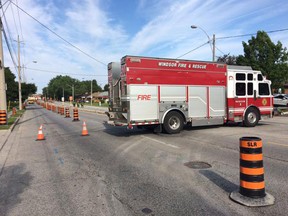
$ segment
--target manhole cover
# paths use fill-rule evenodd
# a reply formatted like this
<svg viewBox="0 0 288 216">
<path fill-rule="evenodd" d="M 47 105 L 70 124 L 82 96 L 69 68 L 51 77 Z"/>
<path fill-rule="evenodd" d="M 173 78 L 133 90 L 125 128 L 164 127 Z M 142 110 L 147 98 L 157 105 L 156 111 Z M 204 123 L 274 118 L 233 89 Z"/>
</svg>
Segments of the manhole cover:
<svg viewBox="0 0 288 216">
<path fill-rule="evenodd" d="M 184 165 L 190 168 L 195 169 L 207 169 L 213 167 L 208 163 L 200 161 L 191 161 L 189 162 L 184 163 Z"/>
<path fill-rule="evenodd" d="M 152 213 L 152 210 L 148 208 L 144 208 L 143 210 L 142 208 L 142 212 L 146 214 L 148 214 Z"/>
</svg>

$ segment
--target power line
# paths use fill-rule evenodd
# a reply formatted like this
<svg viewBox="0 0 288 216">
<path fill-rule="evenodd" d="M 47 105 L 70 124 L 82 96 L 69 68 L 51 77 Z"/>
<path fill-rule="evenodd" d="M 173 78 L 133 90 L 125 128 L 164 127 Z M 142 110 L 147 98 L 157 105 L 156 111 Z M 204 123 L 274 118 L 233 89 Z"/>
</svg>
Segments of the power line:
<svg viewBox="0 0 288 216">
<path fill-rule="evenodd" d="M 0 8 L 2 8 L 5 4 L 9 2 L 9 4 L 7 5 L 9 5 L 11 0 L 6 0 L 6 2 L 2 4 L 2 1 L 0 0 Z"/>
<path fill-rule="evenodd" d="M 232 36 L 218 37 L 217 36 L 216 40 L 235 38 L 239 37 L 243 37 L 255 35 L 258 33 L 250 33 L 248 34 L 236 35 Z M 288 31 L 288 28 L 284 28 L 286 29 L 282 29 L 267 31 L 264 32 L 268 33 L 273 33 L 285 31 Z"/>
<path fill-rule="evenodd" d="M 4 26 L 2 26 L 3 28 L 3 33 L 6 43 L 9 53 L 15 68 L 17 67 L 17 65 L 12 53 L 11 47 L 9 43 L 9 42 Z M 1 5 L 2 13 L 3 11 L 3 16 L 6 26 L 7 29 L 9 34 L 10 34 L 10 32 L 8 26 L 7 21 L 3 7 L 3 5 Z M 9 3 L 6 9 L 7 11 L 7 9 L 9 5 Z M 6 1 L 4 4 L 5 4 L 8 2 Z M 2 3 L 0 0 L 0 4 Z M 10 36 L 10 40 L 11 42 L 11 38 Z M 14 50 L 13 50 L 14 52 L 16 51 Z M 1 21 L 2 23 L 2 20 Z M 12 47 L 13 49 L 13 46 Z"/>
<path fill-rule="evenodd" d="M 103 65 L 107 66 L 108 65 L 103 62 L 95 58 L 89 54 L 79 48 L 67 40 L 51 29 L 42 23 L 27 12 L 10 0 L 13 5 L 14 5 L 24 13 L 27 15 L 42 26 L 55 35 L 66 43 L 68 44 L 82 53 L 90 58 Z"/>
<path fill-rule="evenodd" d="M 22 28 L 22 25 L 20 17 L 19 9 L 17 8 L 18 19 L 19 23 L 19 27 L 22 39 L 23 42 L 24 40 Z M 25 51 L 24 47 L 25 49 L 24 45 L 23 47 L 20 51 L 22 52 L 19 54 L 22 54 L 22 61 L 25 62 Z M 25 72 L 26 71 L 22 70 L 23 78 L 23 80 L 27 79 L 25 77 Z M 18 0 L 16 0 L 16 4 L 18 5 Z"/>
<path fill-rule="evenodd" d="M 220 52 L 224 55 L 226 54 L 222 51 L 216 46 L 215 46 L 218 51 Z"/>
<path fill-rule="evenodd" d="M 22 38 L 23 42 L 24 40 L 22 28 L 22 25 L 19 12 L 19 8 L 17 9 L 19 24 L 20 30 Z M 16 0 L 17 6 L 18 4 L 18 0 Z"/>
<path fill-rule="evenodd" d="M 16 20 L 15 19 L 13 7 L 10 7 L 10 8 L 12 12 L 13 19 L 15 27 L 17 34 L 18 35 L 19 35 L 18 28 L 16 24 Z"/>
<path fill-rule="evenodd" d="M 0 8 L 2 9 L 3 13 L 3 15 L 1 15 L 1 19 L 3 17 L 6 11 L 11 3 L 10 4 L 10 0 L 7 0 L 3 5 L 1 0 L 0 0 Z M 4 6 L 8 1 L 9 3 L 6 8 L 4 12 L 3 8 Z"/>
<path fill-rule="evenodd" d="M 258 33 L 250 33 L 248 34 L 244 34 L 231 36 L 219 37 L 215 38 L 216 40 L 227 39 L 241 37 L 243 37 L 255 35 Z M 189 51 L 178 57 L 176 58 L 180 58 L 200 48 L 206 44 L 210 42 L 210 41 L 207 42 L 199 46 L 194 49 Z M 284 29 L 273 30 L 269 31 L 264 31 L 267 33 L 273 33 L 285 31 L 288 31 L 288 28 L 284 28 Z M 215 46 L 217 50 L 224 54 L 224 52 L 222 52 L 219 48 Z"/>
<path fill-rule="evenodd" d="M 203 44 L 187 52 L 182 55 L 177 57 L 176 59 L 180 58 L 198 49 L 209 43 L 209 42 L 210 41 L 206 42 Z"/>
<path fill-rule="evenodd" d="M 15 68 L 17 68 L 17 65 L 15 60 L 12 54 L 11 49 L 7 36 L 4 27 L 3 29 L 3 33 L 6 43 L 7 47 L 11 57 L 13 63 Z"/>
<path fill-rule="evenodd" d="M 3 12 L 3 6 L 2 8 L 3 14 L 3 18 L 5 23 L 5 27 L 7 30 L 7 34 L 5 32 L 6 36 L 6 38 L 8 33 L 8 36 L 10 40 L 10 44 L 12 44 L 12 46 L 10 46 L 9 47 L 9 51 L 11 51 L 11 48 L 10 47 L 12 47 L 12 51 L 15 53 L 13 53 L 16 57 L 17 55 L 15 49 L 13 45 L 13 41 L 11 37 L 11 33 L 9 27 L 5 14 L 4 10 Z M 9 4 L 6 9 L 7 9 L 10 4 Z M 12 58 L 12 53 L 10 54 L 11 56 Z M 8 42 L 9 41 L 5 42 L 8 43 Z M 4 25 L 3 28 L 4 30 Z"/>
</svg>

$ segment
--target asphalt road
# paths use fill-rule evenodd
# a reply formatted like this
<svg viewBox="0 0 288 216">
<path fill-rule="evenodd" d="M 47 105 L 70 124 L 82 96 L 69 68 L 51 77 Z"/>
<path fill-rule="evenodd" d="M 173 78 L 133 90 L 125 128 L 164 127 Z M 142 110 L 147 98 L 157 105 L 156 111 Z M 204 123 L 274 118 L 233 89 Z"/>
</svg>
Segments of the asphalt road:
<svg viewBox="0 0 288 216">
<path fill-rule="evenodd" d="M 193 128 L 187 128 L 179 134 L 174 135 L 162 134 L 154 134 L 148 130 L 140 129 L 128 130 L 124 128 L 113 127 L 105 124 L 106 116 L 94 113 L 88 113 L 80 112 L 80 121 L 76 122 L 35 105 L 31 105 L 20 120 L 0 153 L 0 215 L 54 215 L 115 215 L 119 216 L 138 215 L 253 215 L 287 215 L 288 206 L 287 159 L 288 117 L 277 117 L 263 121 L 256 128 L 247 128 L 235 125 L 217 127 Z M 239 188 L 239 138 L 245 136 L 258 136 L 262 138 L 263 144 L 266 190 L 276 198 L 275 204 L 267 207 L 247 207 L 238 204 L 229 199 L 229 194 Z M 207 163 L 212 168 L 202 169 L 191 169 L 183 164 L 194 161 Z M 38 128 L 42 123 L 45 141 L 36 141 Z M 82 120 L 86 120 L 89 136 L 81 137 Z"/>
</svg>

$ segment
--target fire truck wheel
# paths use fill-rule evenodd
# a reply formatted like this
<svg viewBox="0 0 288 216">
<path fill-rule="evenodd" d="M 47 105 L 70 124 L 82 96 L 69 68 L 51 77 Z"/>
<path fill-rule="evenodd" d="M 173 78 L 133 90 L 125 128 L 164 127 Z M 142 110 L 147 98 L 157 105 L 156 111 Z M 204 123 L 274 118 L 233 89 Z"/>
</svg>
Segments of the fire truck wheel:
<svg viewBox="0 0 288 216">
<path fill-rule="evenodd" d="M 250 109 L 249 107 L 245 114 L 244 125 L 247 127 L 253 127 L 257 125 L 259 120 L 259 115 L 258 111 L 254 108 L 251 107 Z"/>
<path fill-rule="evenodd" d="M 163 126 L 165 131 L 170 134 L 173 134 L 178 133 L 183 129 L 184 123 L 184 122 L 183 118 L 180 113 L 174 111 L 170 111 L 166 116 L 164 120 Z"/>
</svg>

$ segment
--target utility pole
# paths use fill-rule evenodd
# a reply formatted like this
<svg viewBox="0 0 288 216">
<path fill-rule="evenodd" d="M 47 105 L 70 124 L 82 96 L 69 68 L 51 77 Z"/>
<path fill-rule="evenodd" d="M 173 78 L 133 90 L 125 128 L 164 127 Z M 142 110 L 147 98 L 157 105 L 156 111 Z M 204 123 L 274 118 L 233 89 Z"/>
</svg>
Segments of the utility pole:
<svg viewBox="0 0 288 216">
<path fill-rule="evenodd" d="M 74 83 L 72 86 L 72 100 L 74 103 L 74 93 L 75 95 L 74 90 Z"/>
<path fill-rule="evenodd" d="M 64 93 L 64 87 L 62 87 L 63 91 L 62 103 L 64 107 L 65 98 Z"/>
<path fill-rule="evenodd" d="M 7 117 L 7 109 L 6 92 L 6 85 L 5 80 L 4 63 L 3 50 L 2 39 L 2 33 L 3 27 L 1 17 L 0 18 L 0 29 L 1 33 L 0 38 L 0 111 L 6 110 L 5 111 Z"/>
<path fill-rule="evenodd" d="M 20 58 L 20 45 L 19 34 L 18 36 L 18 41 L 17 39 L 18 43 L 18 83 L 19 99 L 19 110 L 22 110 L 22 95 L 21 80 L 21 73 Z"/>
<path fill-rule="evenodd" d="M 215 62 L 215 50 L 216 44 L 215 46 L 216 39 L 215 38 L 215 34 L 213 34 L 212 44 L 213 48 L 213 52 L 212 50 L 213 56 L 212 61 Z"/>
<path fill-rule="evenodd" d="M 92 78 L 91 83 L 91 107 L 92 105 L 92 100 L 93 88 L 92 84 L 93 80 Z"/>
</svg>

